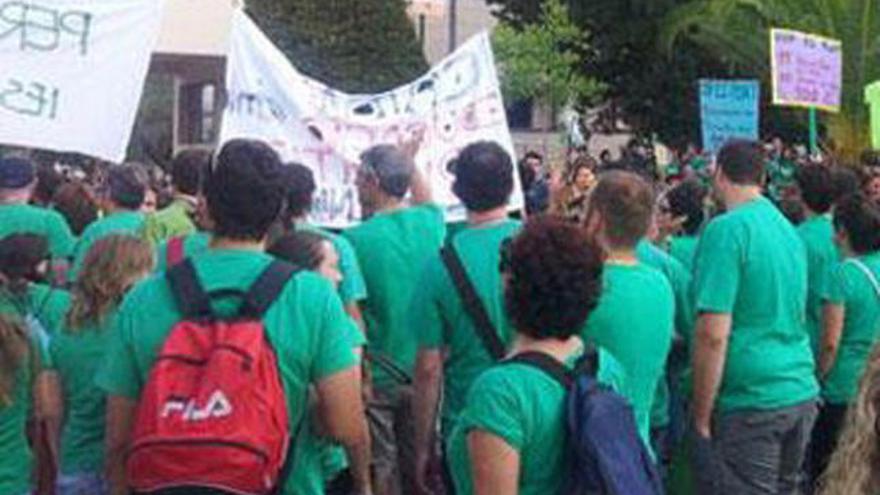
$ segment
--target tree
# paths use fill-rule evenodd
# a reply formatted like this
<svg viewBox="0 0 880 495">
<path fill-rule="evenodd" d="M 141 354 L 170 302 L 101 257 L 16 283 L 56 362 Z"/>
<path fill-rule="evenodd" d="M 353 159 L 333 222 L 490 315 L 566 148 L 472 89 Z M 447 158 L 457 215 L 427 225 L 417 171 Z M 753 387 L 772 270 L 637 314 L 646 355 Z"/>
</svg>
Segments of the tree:
<svg viewBox="0 0 880 495">
<path fill-rule="evenodd" d="M 601 94 L 603 87 L 594 79 L 586 76 L 581 70 L 585 54 L 589 51 L 586 35 L 581 28 L 572 22 L 567 8 L 557 0 L 545 0 L 541 7 L 541 14 L 534 22 L 516 23 L 509 21 L 502 22 L 496 29 L 493 38 L 493 45 L 501 70 L 502 91 L 508 101 L 531 99 L 548 106 L 555 112 L 567 104 L 592 101 Z"/>
<path fill-rule="evenodd" d="M 869 144 L 868 111 L 863 102 L 863 90 L 866 85 L 880 78 L 880 65 L 875 61 L 880 51 L 880 4 L 875 0 L 694 0 L 675 9 L 666 17 L 661 38 L 664 46 L 671 50 L 681 39 L 693 42 L 742 66 L 753 68 L 769 88 L 770 73 L 769 30 L 774 27 L 793 29 L 838 39 L 843 42 L 844 71 L 842 107 L 840 113 L 823 116 L 830 144 L 841 157 L 854 162 L 856 158 Z"/>
<path fill-rule="evenodd" d="M 374 93 L 388 90 L 415 79 L 428 69 L 413 27 L 406 13 L 406 2 L 402 0 L 250 0 L 246 5 L 256 21 L 301 72 L 334 88 L 353 93 Z"/>
</svg>

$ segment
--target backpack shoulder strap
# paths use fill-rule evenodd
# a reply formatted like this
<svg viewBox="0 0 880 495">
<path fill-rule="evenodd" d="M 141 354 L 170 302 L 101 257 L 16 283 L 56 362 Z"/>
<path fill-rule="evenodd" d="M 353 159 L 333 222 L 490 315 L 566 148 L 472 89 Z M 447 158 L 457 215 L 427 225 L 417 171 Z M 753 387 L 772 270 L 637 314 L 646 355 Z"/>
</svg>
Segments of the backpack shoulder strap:
<svg viewBox="0 0 880 495">
<path fill-rule="evenodd" d="M 573 373 L 555 358 L 547 354 L 539 352 L 524 352 L 504 361 L 505 364 L 524 364 L 539 369 L 562 385 L 564 389 L 568 390 L 573 386 L 574 382 Z"/>
<path fill-rule="evenodd" d="M 185 260 L 168 270 L 166 276 L 179 309 L 186 319 L 209 317 L 213 314 L 209 296 L 205 291 L 200 282 L 194 265 L 191 260 Z"/>
<path fill-rule="evenodd" d="M 278 260 L 274 260 L 257 279 L 245 296 L 241 314 L 260 319 L 281 293 L 290 280 L 298 270 L 294 265 Z"/>
<path fill-rule="evenodd" d="M 506 355 L 506 347 L 499 336 L 495 327 L 491 320 L 487 311 L 474 286 L 468 277 L 460 258 L 452 245 L 448 244 L 440 250 L 441 258 L 452 279 L 454 285 L 462 301 L 465 311 L 471 319 L 486 349 L 495 360 L 501 360 Z"/>
<path fill-rule="evenodd" d="M 865 274 L 869 281 L 873 287 L 877 296 L 880 297 L 880 283 L 875 275 L 871 269 L 862 261 L 856 258 L 849 258 L 846 262 L 856 267 Z"/>
<path fill-rule="evenodd" d="M 184 260 L 185 256 L 184 241 L 184 237 L 180 236 L 175 236 L 169 240 L 166 246 L 166 267 L 169 268 L 178 264 Z"/>
</svg>

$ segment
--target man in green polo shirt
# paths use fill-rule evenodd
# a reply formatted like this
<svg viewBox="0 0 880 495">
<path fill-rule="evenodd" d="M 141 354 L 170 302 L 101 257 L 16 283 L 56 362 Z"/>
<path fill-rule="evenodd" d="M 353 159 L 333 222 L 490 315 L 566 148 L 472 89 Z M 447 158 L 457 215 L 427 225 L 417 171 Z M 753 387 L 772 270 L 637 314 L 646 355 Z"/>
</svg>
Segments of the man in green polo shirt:
<svg viewBox="0 0 880 495">
<path fill-rule="evenodd" d="M 263 321 L 269 341 L 278 357 L 279 372 L 284 388 L 291 433 L 300 432 L 308 415 L 309 389 L 314 390 L 326 433 L 346 447 L 357 492 L 370 495 L 369 440 L 361 396 L 361 381 L 348 330 L 350 323 L 331 284 L 317 274 L 302 272 L 292 278 L 264 315 Z M 234 315 L 241 303 L 234 291 L 247 290 L 274 259 L 263 252 L 268 231 L 280 211 L 284 195 L 280 161 L 276 153 L 262 142 L 234 139 L 224 146 L 206 186 L 208 208 L 215 225 L 210 250 L 191 257 L 198 279 L 209 294 L 225 288 L 227 295 L 212 299 L 212 309 L 220 316 Z M 95 377 L 98 386 L 107 392 L 107 414 L 106 457 L 109 461 L 108 477 L 113 493 L 126 493 L 124 460 L 137 404 L 156 359 L 157 351 L 181 316 L 166 277 L 159 275 L 146 280 L 131 291 L 118 310 L 116 329 L 109 344 L 108 359 Z M 290 475 L 281 491 L 285 495 L 304 493 L 293 485 L 298 476 Z"/>
<path fill-rule="evenodd" d="M 104 184 L 100 187 L 99 194 L 102 202 L 103 218 L 93 223 L 86 228 L 80 238 L 74 251 L 74 261 L 69 276 L 70 281 L 74 281 L 90 248 L 97 240 L 112 234 L 124 234 L 140 236 L 144 225 L 144 216 L 140 209 L 146 194 L 146 178 L 141 170 L 134 164 L 113 166 L 109 169 Z"/>
<path fill-rule="evenodd" d="M 834 230 L 830 213 L 834 200 L 834 190 L 830 168 L 817 164 L 808 164 L 797 171 L 796 178 L 806 211 L 806 220 L 796 228 L 806 248 L 808 267 L 807 327 L 814 355 L 818 361 L 819 342 L 821 338 L 822 309 L 823 303 L 822 298 L 825 293 L 831 271 L 839 260 L 840 254 L 834 242 Z"/>
<path fill-rule="evenodd" d="M 64 217 L 56 211 L 34 206 L 28 204 L 32 197 L 37 181 L 34 164 L 27 159 L 16 157 L 0 157 L 0 239 L 13 234 L 35 234 L 45 237 L 48 243 L 50 253 L 54 260 L 65 263 L 72 254 L 74 245 L 74 238 Z"/>
<path fill-rule="evenodd" d="M 693 460 L 700 493 L 748 495 L 773 493 L 793 494 L 798 492 L 805 451 L 815 418 L 818 390 L 805 320 L 808 272 L 806 250 L 795 229 L 761 192 L 764 175 L 764 155 L 758 144 L 746 141 L 731 141 L 719 152 L 713 190 L 728 212 L 714 219 L 703 232 L 695 260 L 694 293 L 698 316 L 693 349 Z"/>
<path fill-rule="evenodd" d="M 632 405 L 641 437 L 646 446 L 650 446 L 650 426 L 651 412 L 660 380 L 664 374 L 668 354 L 672 343 L 675 312 L 675 302 L 673 290 L 665 275 L 642 261 L 636 251 L 637 245 L 647 234 L 654 214 L 654 196 L 650 185 L 638 176 L 629 172 L 613 171 L 603 175 L 591 195 L 586 227 L 602 245 L 607 254 L 603 278 L 603 292 L 598 306 L 588 319 L 581 337 L 588 342 L 593 342 L 613 354 L 623 367 L 627 377 L 626 384 L 620 392 Z"/>
<path fill-rule="evenodd" d="M 392 146 L 377 146 L 364 153 L 357 180 L 359 196 L 364 213 L 371 216 L 360 225 L 346 231 L 344 235 L 354 247 L 366 282 L 368 297 L 362 306 L 368 339 L 367 359 L 372 363 L 374 397 L 370 404 L 371 432 L 373 436 L 376 485 L 386 494 L 417 494 L 414 484 L 413 426 L 411 416 L 412 376 L 418 344 L 418 328 L 409 320 L 409 307 L 413 294 L 418 290 L 417 275 L 427 260 L 439 251 L 445 237 L 444 211 L 432 203 L 430 189 L 422 174 L 415 167 L 411 157 Z M 411 191 L 411 203 L 407 204 L 403 198 Z"/>
<path fill-rule="evenodd" d="M 434 428 L 442 389 L 443 402 L 442 433 L 444 441 L 452 432 L 473 381 L 484 371 L 493 365 L 497 359 L 481 338 L 474 321 L 465 308 L 454 282 L 439 253 L 435 253 L 423 268 L 410 310 L 411 327 L 418 328 L 419 351 L 416 363 L 414 409 L 415 418 L 417 478 L 420 485 L 425 485 L 428 465 L 435 448 Z M 467 210 L 467 226 L 450 239 L 447 247 L 455 250 L 491 321 L 500 342 L 509 343 L 514 333 L 504 310 L 500 269 L 501 245 L 520 230 L 520 222 L 508 219 L 507 206 L 513 187 L 514 164 L 507 152 L 496 143 L 478 142 L 465 148 L 454 163 L 455 184 L 452 189 Z"/>
<path fill-rule="evenodd" d="M 171 204 L 165 208 L 147 217 L 143 230 L 143 237 L 154 245 L 173 237 L 189 235 L 197 230 L 193 219 L 198 203 L 197 197 L 199 192 L 202 177 L 210 165 L 211 159 L 211 153 L 205 150 L 184 150 L 174 158 L 171 168 L 171 178 L 174 191 L 174 198 Z"/>
</svg>

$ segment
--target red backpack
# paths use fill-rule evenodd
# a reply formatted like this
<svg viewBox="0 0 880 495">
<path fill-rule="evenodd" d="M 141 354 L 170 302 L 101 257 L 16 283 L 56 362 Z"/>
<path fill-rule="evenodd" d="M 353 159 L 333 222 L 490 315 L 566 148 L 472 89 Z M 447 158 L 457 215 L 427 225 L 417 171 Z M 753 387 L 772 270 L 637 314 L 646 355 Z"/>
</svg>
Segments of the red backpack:
<svg viewBox="0 0 880 495">
<path fill-rule="evenodd" d="M 191 259 L 166 272 L 183 319 L 171 331 L 155 361 L 139 404 L 127 464 L 129 485 L 138 493 L 208 493 L 269 494 L 281 486 L 291 441 L 285 393 L 280 377 L 276 355 L 266 337 L 262 317 L 297 270 L 291 265 L 278 261 L 272 263 L 245 294 L 241 295 L 242 305 L 237 318 L 219 319 L 210 308 L 211 297 L 231 294 L 228 290 L 207 294 L 200 283 Z"/>
</svg>

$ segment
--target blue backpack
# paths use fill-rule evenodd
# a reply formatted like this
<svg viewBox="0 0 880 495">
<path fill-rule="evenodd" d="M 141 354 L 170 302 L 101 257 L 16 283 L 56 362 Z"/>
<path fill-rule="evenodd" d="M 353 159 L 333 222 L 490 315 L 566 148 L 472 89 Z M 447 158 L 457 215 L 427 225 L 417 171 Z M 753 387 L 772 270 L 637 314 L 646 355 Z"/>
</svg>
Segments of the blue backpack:
<svg viewBox="0 0 880 495">
<path fill-rule="evenodd" d="M 570 477 L 562 495 L 662 495 L 664 491 L 661 478 L 652 457 L 639 436 L 633 411 L 627 400 L 595 379 L 598 368 L 598 355 L 594 350 L 587 353 L 572 372 L 552 356 L 536 352 L 522 353 L 511 358 L 505 362 L 526 364 L 538 368 L 557 381 L 568 391 L 567 406 L 567 431 L 572 462 Z"/>
</svg>

